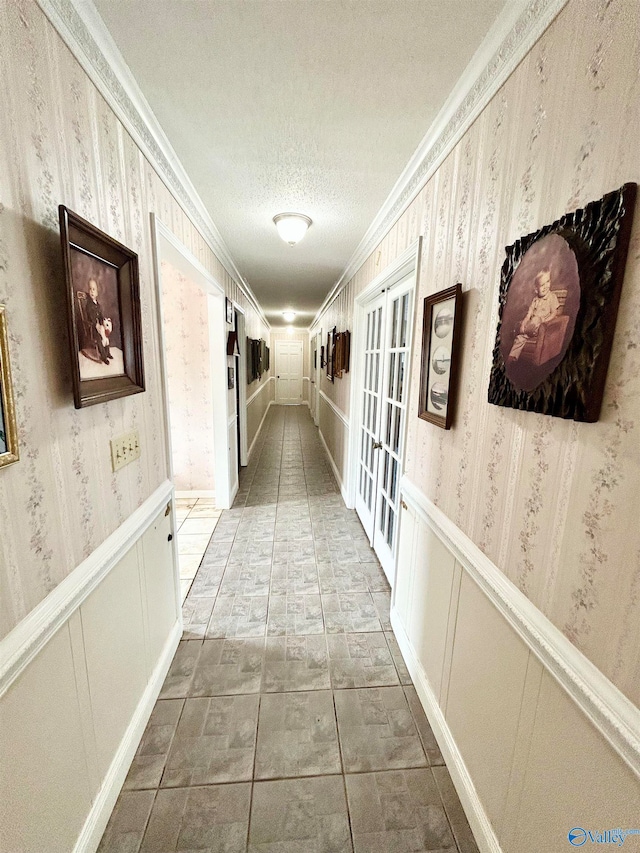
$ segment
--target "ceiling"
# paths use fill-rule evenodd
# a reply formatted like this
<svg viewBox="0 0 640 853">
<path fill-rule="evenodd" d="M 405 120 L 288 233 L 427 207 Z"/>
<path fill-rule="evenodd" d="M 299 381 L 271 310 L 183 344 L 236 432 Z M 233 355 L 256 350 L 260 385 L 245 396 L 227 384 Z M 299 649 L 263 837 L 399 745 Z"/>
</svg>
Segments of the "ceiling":
<svg viewBox="0 0 640 853">
<path fill-rule="evenodd" d="M 291 307 L 298 315 L 294 324 L 306 328 L 341 273 L 446 99 L 505 4 L 503 0 L 239 0 L 93 0 L 98 11 L 218 229 L 243 277 L 247 280 L 272 325 L 283 325 L 282 311 Z M 280 240 L 271 217 L 286 210 L 308 214 L 314 222 L 304 240 L 292 248 Z"/>
</svg>

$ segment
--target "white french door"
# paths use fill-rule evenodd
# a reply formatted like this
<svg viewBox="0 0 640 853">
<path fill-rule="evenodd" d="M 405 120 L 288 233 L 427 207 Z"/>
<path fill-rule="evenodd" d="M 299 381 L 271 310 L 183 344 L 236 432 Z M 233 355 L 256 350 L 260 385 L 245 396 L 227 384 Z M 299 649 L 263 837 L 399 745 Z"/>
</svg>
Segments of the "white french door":
<svg viewBox="0 0 640 853">
<path fill-rule="evenodd" d="M 275 364 L 276 372 L 276 402 L 280 404 L 302 404 L 303 345 L 302 341 L 292 341 L 276 340 Z"/>
<path fill-rule="evenodd" d="M 360 429 L 356 500 L 356 509 L 389 581 L 392 586 L 395 574 L 396 545 L 400 495 L 399 488 L 404 447 L 406 413 L 408 397 L 408 375 L 411 341 L 414 275 L 412 274 L 365 306 L 364 375 Z"/>
</svg>

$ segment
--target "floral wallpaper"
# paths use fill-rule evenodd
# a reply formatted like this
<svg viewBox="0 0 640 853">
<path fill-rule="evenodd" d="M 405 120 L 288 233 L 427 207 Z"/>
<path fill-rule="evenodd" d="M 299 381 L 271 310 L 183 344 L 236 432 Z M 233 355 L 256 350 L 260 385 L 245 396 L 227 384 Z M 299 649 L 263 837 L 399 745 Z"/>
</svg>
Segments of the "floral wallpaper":
<svg viewBox="0 0 640 853">
<path fill-rule="evenodd" d="M 215 490 L 213 430 L 213 396 L 211 382 L 208 305 L 207 296 L 203 290 L 167 262 L 162 261 L 162 290 L 165 348 L 170 417 L 173 476 L 176 489 L 183 491 L 200 490 Z"/>
<path fill-rule="evenodd" d="M 419 235 L 424 235 L 418 300 L 459 281 L 463 284 L 465 312 L 458 404 L 453 429 L 447 433 L 417 418 L 422 311 L 416 311 L 406 463 L 407 474 L 494 562 L 631 700 L 640 705 L 640 527 L 637 522 L 640 472 L 640 211 L 636 214 L 600 422 L 588 425 L 488 405 L 487 388 L 498 313 L 498 290 L 505 245 L 629 181 L 640 182 L 640 48 L 636 0 L 571 0 L 421 191 L 320 321 L 324 329 L 340 318 L 349 323 L 354 297 Z M 323 389 L 344 411 L 348 411 L 350 379 L 338 384 L 323 383 Z"/>
<path fill-rule="evenodd" d="M 2 120 L 0 128 L 0 301 L 6 308 L 21 459 L 0 473 L 0 637 L 5 635 L 138 507 L 167 476 L 167 450 L 164 426 L 149 213 L 154 212 L 246 311 L 248 335 L 265 337 L 263 322 L 90 81 L 33 0 L 16 0 L 0 4 Z M 61 202 L 139 253 L 146 393 L 78 410 L 73 406 L 57 207 Z M 112 474 L 110 459 L 110 438 L 133 429 L 140 430 L 142 459 Z"/>
</svg>

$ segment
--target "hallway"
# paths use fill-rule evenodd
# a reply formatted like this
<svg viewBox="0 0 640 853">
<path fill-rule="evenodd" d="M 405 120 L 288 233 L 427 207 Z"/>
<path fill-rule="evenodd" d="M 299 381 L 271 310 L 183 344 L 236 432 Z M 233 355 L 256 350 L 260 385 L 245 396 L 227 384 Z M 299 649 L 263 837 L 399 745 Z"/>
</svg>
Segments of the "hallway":
<svg viewBox="0 0 640 853">
<path fill-rule="evenodd" d="M 307 408 L 274 406 L 269 411 L 250 465 L 243 471 L 234 509 L 222 512 L 184 606 L 184 635 L 99 848 L 102 853 L 173 853 L 198 850 L 213 853 L 406 853 L 410 851 L 478 851 L 438 748 L 389 626 L 389 587 L 354 511 L 346 509 Z"/>
</svg>

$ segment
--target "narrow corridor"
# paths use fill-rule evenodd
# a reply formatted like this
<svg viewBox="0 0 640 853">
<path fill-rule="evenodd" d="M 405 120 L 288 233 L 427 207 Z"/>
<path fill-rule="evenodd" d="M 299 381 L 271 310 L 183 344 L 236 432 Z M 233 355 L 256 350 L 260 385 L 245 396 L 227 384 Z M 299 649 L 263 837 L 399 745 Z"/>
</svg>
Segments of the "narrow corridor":
<svg viewBox="0 0 640 853">
<path fill-rule="evenodd" d="M 222 512 L 184 606 L 184 638 L 179 647 L 100 846 L 101 853 L 169 853 L 201 851 L 220 853 L 401 853 L 425 851 L 478 851 L 444 763 L 396 644 L 389 621 L 389 587 L 355 513 L 345 507 L 307 408 L 271 407 L 250 465 L 244 470 L 234 509 Z"/>
</svg>

